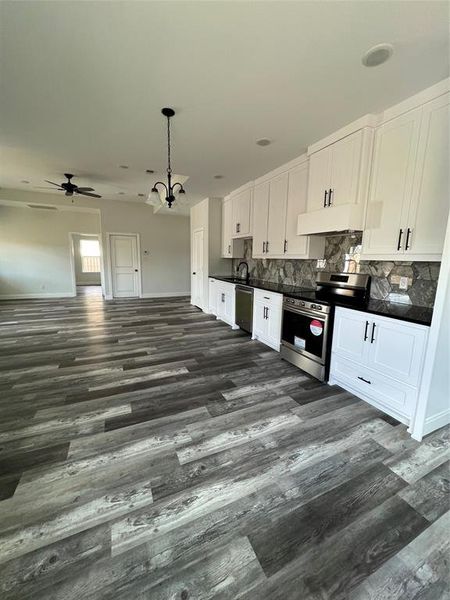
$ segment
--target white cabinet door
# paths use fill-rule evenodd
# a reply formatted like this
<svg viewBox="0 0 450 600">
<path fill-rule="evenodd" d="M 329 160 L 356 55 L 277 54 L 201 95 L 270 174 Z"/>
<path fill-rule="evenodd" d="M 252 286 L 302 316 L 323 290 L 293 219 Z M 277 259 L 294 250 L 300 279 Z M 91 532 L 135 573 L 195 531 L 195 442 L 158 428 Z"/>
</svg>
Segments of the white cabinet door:
<svg viewBox="0 0 450 600">
<path fill-rule="evenodd" d="M 331 196 L 328 201 L 331 206 L 336 206 L 346 204 L 356 203 L 357 199 L 359 178 L 359 172 L 362 149 L 363 132 L 361 130 L 337 142 L 331 146 L 331 182 L 330 180 Z"/>
<path fill-rule="evenodd" d="M 408 385 L 415 386 L 419 384 L 428 330 L 425 326 L 420 326 L 393 319 L 372 317 L 370 332 L 370 342 L 367 366 Z"/>
<path fill-rule="evenodd" d="M 256 299 L 254 300 L 253 317 L 253 332 L 252 334 L 253 338 L 259 339 L 263 341 L 267 338 L 267 334 L 268 328 L 266 316 L 266 306 L 263 301 Z"/>
<path fill-rule="evenodd" d="M 330 187 L 331 153 L 331 147 L 329 146 L 310 155 L 308 192 L 307 209 L 310 212 L 324 208 L 328 199 L 328 191 Z M 326 191 L 327 197 L 324 196 Z"/>
<path fill-rule="evenodd" d="M 297 228 L 298 216 L 306 211 L 308 176 L 308 163 L 306 162 L 289 171 L 288 188 L 285 228 L 285 238 L 286 242 L 285 251 L 285 257 L 299 257 L 307 255 L 309 238 L 306 236 L 301 236 L 297 235 Z"/>
<path fill-rule="evenodd" d="M 269 205 L 267 234 L 266 247 L 266 255 L 269 257 L 279 257 L 284 255 L 285 241 L 285 228 L 288 190 L 288 173 L 283 173 L 270 180 Z"/>
<path fill-rule="evenodd" d="M 367 342 L 369 338 L 372 316 L 365 313 L 352 310 L 348 310 L 337 307 L 335 313 L 335 320 L 333 334 L 332 351 L 347 359 L 355 361 L 362 364 L 365 364 L 369 346 Z"/>
<path fill-rule="evenodd" d="M 253 238 L 252 253 L 254 258 L 259 257 L 264 259 L 267 239 L 268 216 L 269 208 L 269 183 L 267 182 L 255 186 L 253 200 L 254 207 L 253 212 Z"/>
<path fill-rule="evenodd" d="M 418 108 L 382 125 L 375 134 L 375 145 L 373 166 L 365 229 L 363 239 L 362 255 L 403 255 L 406 236 L 406 223 L 410 199 L 412 194 L 414 172 L 417 154 L 422 108 Z"/>
<path fill-rule="evenodd" d="M 252 191 L 250 188 L 232 197 L 233 210 L 232 211 L 232 224 L 231 233 L 232 237 L 245 237 L 251 235 L 251 220 L 252 198 Z"/>
<path fill-rule="evenodd" d="M 231 199 L 225 199 L 222 204 L 222 256 L 225 257 L 231 258 L 232 256 L 231 228 L 232 224 L 232 203 Z"/>
<path fill-rule="evenodd" d="M 280 346 L 281 338 L 282 308 L 277 306 L 268 306 L 266 310 L 266 329 L 267 327 L 266 335 L 267 344 L 278 351 Z"/>
<path fill-rule="evenodd" d="M 446 94 L 424 105 L 416 172 L 414 181 L 412 199 L 407 224 L 408 248 L 405 241 L 405 253 L 417 255 L 436 255 L 428 260 L 439 260 L 443 248 L 450 200 L 449 177 L 449 114 L 450 94 Z"/>
</svg>

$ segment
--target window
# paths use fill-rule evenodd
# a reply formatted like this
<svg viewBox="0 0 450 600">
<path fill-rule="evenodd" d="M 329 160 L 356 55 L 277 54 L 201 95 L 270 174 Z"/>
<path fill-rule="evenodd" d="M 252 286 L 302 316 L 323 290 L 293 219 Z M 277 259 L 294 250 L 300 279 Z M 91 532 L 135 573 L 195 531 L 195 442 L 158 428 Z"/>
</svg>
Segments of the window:
<svg viewBox="0 0 450 600">
<path fill-rule="evenodd" d="M 80 242 L 81 267 L 83 273 L 96 273 L 100 272 L 100 250 L 99 241 L 94 239 L 81 239 Z"/>
</svg>

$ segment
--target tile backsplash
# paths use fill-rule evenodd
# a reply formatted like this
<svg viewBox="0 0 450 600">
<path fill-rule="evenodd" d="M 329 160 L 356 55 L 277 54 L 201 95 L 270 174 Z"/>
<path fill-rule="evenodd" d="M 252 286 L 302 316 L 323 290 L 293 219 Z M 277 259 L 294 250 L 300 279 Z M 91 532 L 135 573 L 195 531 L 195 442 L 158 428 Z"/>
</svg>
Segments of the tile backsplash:
<svg viewBox="0 0 450 600">
<path fill-rule="evenodd" d="M 440 267 L 440 262 L 372 261 L 360 260 L 361 240 L 361 232 L 350 235 L 334 235 L 326 238 L 324 258 L 326 262 L 321 268 L 317 268 L 318 260 L 260 259 L 252 259 L 252 239 L 245 240 L 244 245 L 245 260 L 249 266 L 250 276 L 256 279 L 305 287 L 315 287 L 315 280 L 317 271 L 340 272 L 357 272 L 371 274 L 371 297 L 391 301 L 408 303 L 422 306 L 433 307 Z M 400 278 L 407 278 L 408 289 L 404 290 L 399 288 Z M 239 259 L 233 259 L 233 270 L 235 271 L 240 261 Z"/>
</svg>

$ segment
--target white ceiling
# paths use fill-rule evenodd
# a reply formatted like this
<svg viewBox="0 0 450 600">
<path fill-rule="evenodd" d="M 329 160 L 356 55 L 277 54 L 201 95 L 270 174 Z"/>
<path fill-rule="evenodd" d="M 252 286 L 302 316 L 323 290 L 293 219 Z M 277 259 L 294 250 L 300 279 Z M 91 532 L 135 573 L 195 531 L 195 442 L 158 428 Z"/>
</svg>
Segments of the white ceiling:
<svg viewBox="0 0 450 600">
<path fill-rule="evenodd" d="M 0 187 L 32 189 L 45 184 L 44 179 L 60 182 L 65 171 L 76 173 L 78 185 L 90 185 L 106 199 L 144 201 L 136 194 L 148 192 L 154 176 L 145 174 L 145 168 L 163 172 L 166 166 L 165 122 L 159 111 L 164 106 L 173 106 L 177 112 L 173 122 L 173 169 L 189 178 L 186 187 L 195 200 L 208 195 L 219 196 L 301 154 L 308 145 L 366 113 L 378 111 L 448 76 L 449 38 L 448 3 L 436 1 L 268 2 L 92 2 L 14 1 L 1 1 L 1 158 Z M 360 64 L 364 50 L 383 41 L 395 45 L 394 57 L 386 64 L 369 70 Z M 263 136 L 274 141 L 269 147 L 256 146 L 255 141 Z"/>
</svg>

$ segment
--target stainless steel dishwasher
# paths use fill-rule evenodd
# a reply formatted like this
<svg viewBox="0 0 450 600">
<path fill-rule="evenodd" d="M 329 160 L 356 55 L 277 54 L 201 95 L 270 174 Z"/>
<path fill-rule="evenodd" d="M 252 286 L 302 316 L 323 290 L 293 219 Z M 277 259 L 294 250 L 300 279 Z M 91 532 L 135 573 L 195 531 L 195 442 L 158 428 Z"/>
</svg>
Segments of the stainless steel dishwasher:
<svg viewBox="0 0 450 600">
<path fill-rule="evenodd" d="M 236 284 L 235 291 L 235 323 L 243 330 L 251 334 L 252 332 L 253 310 L 253 288 Z"/>
</svg>

